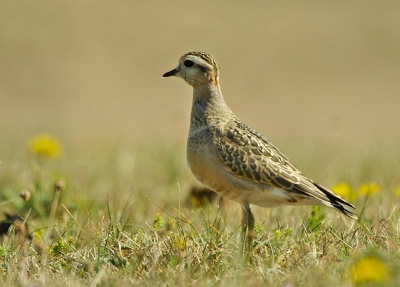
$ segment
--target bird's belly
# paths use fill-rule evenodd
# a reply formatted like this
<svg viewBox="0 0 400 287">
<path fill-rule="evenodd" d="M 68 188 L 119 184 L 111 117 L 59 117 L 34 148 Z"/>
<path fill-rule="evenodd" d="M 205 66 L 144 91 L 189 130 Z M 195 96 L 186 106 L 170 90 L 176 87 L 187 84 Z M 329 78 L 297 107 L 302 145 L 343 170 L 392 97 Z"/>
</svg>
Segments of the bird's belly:
<svg viewBox="0 0 400 287">
<path fill-rule="evenodd" d="M 202 145 L 198 147 L 193 147 L 188 144 L 187 151 L 187 156 L 188 164 L 192 172 L 198 180 L 206 186 L 225 198 L 241 203 L 246 202 L 266 207 L 278 206 L 288 200 L 288 198 L 284 193 L 280 192 L 265 184 L 251 182 L 236 176 L 223 167 L 223 166 L 216 156 L 212 152 L 212 146 Z"/>
<path fill-rule="evenodd" d="M 198 180 L 206 186 L 225 198 L 241 203 L 246 202 L 264 207 L 274 207 L 282 204 L 297 205 L 312 204 L 296 195 L 295 197 L 285 190 L 275 188 L 267 184 L 252 182 L 236 176 L 224 168 L 212 151 L 212 146 L 204 145 L 193 147 L 188 144 L 187 151 L 187 156 L 188 164 L 192 172 Z M 314 200 L 312 203 L 315 204 Z"/>
</svg>

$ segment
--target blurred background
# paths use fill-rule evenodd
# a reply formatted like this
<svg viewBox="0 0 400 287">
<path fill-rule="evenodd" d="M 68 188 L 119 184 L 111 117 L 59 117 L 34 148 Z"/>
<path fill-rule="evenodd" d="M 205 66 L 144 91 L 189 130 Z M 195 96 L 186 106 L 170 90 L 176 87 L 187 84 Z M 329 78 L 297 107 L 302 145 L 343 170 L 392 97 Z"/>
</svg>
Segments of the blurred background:
<svg viewBox="0 0 400 287">
<path fill-rule="evenodd" d="M 215 56 L 221 68 L 220 81 L 224 96 L 229 106 L 241 119 L 277 144 L 294 140 L 361 146 L 382 142 L 397 145 L 400 141 L 400 1 L 250 1 L 203 1 L 199 2 L 177 1 L 166 2 L 158 1 L 2 1 L 0 7 L 0 129 L 3 139 L 25 139 L 38 132 L 49 132 L 73 142 L 127 139 L 144 142 L 156 138 L 183 141 L 188 133 L 192 90 L 190 86 L 176 78 L 161 79 L 161 75 L 176 66 L 181 55 L 189 51 L 198 50 L 208 52 Z"/>
</svg>

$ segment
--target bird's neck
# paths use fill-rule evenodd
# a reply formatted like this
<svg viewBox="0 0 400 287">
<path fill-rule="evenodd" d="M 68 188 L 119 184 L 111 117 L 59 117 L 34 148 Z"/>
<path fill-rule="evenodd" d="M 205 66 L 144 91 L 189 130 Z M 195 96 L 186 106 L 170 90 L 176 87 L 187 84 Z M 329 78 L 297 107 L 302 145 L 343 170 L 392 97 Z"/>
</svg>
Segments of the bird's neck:
<svg viewBox="0 0 400 287">
<path fill-rule="evenodd" d="M 228 115 L 233 115 L 232 111 L 228 107 L 222 95 L 219 85 L 203 85 L 199 87 L 194 87 L 193 92 L 192 114 L 191 119 L 191 125 L 201 125 L 210 124 L 210 121 L 218 121 L 218 119 L 222 119 Z"/>
</svg>

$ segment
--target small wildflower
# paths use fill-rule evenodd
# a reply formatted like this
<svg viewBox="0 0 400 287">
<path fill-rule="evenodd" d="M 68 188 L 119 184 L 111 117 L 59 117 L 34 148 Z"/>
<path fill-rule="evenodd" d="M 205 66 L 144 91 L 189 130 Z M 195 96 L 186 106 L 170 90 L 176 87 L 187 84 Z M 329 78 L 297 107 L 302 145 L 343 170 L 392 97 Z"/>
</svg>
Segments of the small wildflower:
<svg viewBox="0 0 400 287">
<path fill-rule="evenodd" d="M 30 191 L 26 190 L 24 192 L 23 190 L 20 194 L 20 197 L 26 202 L 28 202 L 30 199 L 31 195 Z"/>
<path fill-rule="evenodd" d="M 332 187 L 332 191 L 336 194 L 343 198 L 345 198 L 347 199 L 351 197 L 352 191 L 350 185 L 346 183 L 342 182 L 336 184 Z"/>
<path fill-rule="evenodd" d="M 350 201 L 351 202 L 355 202 L 357 198 L 357 194 L 354 192 L 349 184 L 344 182 L 339 182 L 332 187 L 332 191 L 336 194 L 345 199 Z"/>
<path fill-rule="evenodd" d="M 60 238 L 60 239 L 52 244 L 48 250 L 47 250 L 49 255 L 61 255 L 67 253 L 69 250 L 69 246 L 67 242 L 62 238 Z"/>
<path fill-rule="evenodd" d="M 157 213 L 155 216 L 153 223 L 153 228 L 158 231 L 165 225 L 165 222 L 162 215 L 163 214 Z"/>
<path fill-rule="evenodd" d="M 37 155 L 49 158 L 56 158 L 60 156 L 62 148 L 61 145 L 57 139 L 50 135 L 46 134 L 39 134 L 32 138 L 29 142 L 29 149 L 31 153 Z"/>
<path fill-rule="evenodd" d="M 55 183 L 54 188 L 55 192 L 60 192 L 65 190 L 65 184 L 66 186 L 65 180 L 61 179 L 60 179 Z"/>
<path fill-rule="evenodd" d="M 293 234 L 293 230 L 291 228 L 287 228 L 284 232 L 284 236 L 287 237 L 291 236 Z"/>
<path fill-rule="evenodd" d="M 185 239 L 185 237 L 179 236 L 177 237 L 175 237 L 172 242 L 175 248 L 179 249 L 183 249 L 187 247 L 187 243 Z"/>
<path fill-rule="evenodd" d="M 18 236 L 20 243 L 24 242 L 28 237 L 29 234 L 27 225 L 25 223 L 23 220 L 15 220 L 14 224 L 15 232 Z"/>
<path fill-rule="evenodd" d="M 400 188 L 399 186 L 396 190 L 396 194 L 399 198 L 400 196 Z"/>
<path fill-rule="evenodd" d="M 278 239 L 280 239 L 282 235 L 282 233 L 280 229 L 276 229 L 274 233 L 275 237 Z"/>
<path fill-rule="evenodd" d="M 2 234 L 6 234 L 9 232 L 9 228 L 13 225 L 14 225 L 15 233 L 20 235 L 19 236 L 22 241 L 24 241 L 28 236 L 28 229 L 23 218 L 17 214 L 10 214 L 5 212 L 6 219 L 0 222 L 0 235 Z"/>
<path fill-rule="evenodd" d="M 286 268 L 286 261 L 284 257 L 283 256 L 279 256 L 278 258 L 278 262 L 281 268 Z"/>
<path fill-rule="evenodd" d="M 263 233 L 264 229 L 264 227 L 262 223 L 261 222 L 257 222 L 255 225 L 254 230 L 256 235 L 259 235 Z"/>
<path fill-rule="evenodd" d="M 369 256 L 360 259 L 352 266 L 351 271 L 351 276 L 352 280 L 356 285 L 360 285 L 368 282 L 381 283 L 386 282 L 389 276 L 387 267 L 385 263 L 381 260 L 375 257 Z"/>
<path fill-rule="evenodd" d="M 45 233 L 43 229 L 40 229 L 33 232 L 33 242 L 36 243 L 40 243 L 44 242 L 44 237 Z"/>
<path fill-rule="evenodd" d="M 363 184 L 359 187 L 358 192 L 359 195 L 364 195 L 362 196 L 370 195 L 368 196 L 374 195 L 380 192 L 380 188 L 379 188 L 378 184 L 374 183 L 370 183 L 368 184 Z"/>
</svg>

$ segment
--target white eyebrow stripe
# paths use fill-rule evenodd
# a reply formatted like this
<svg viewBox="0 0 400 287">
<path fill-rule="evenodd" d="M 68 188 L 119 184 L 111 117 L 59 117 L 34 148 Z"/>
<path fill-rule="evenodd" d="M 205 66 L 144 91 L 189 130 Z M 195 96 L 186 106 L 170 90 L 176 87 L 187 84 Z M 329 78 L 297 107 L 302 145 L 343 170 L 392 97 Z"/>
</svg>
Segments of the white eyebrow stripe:
<svg viewBox="0 0 400 287">
<path fill-rule="evenodd" d="M 190 55 L 185 59 L 193 61 L 196 64 L 200 66 L 204 67 L 209 70 L 212 70 L 213 68 L 212 66 L 205 61 L 199 57 L 192 55 Z"/>
</svg>

